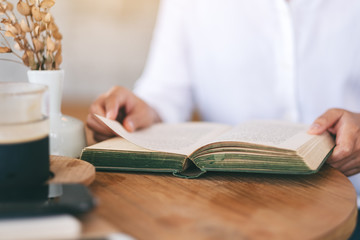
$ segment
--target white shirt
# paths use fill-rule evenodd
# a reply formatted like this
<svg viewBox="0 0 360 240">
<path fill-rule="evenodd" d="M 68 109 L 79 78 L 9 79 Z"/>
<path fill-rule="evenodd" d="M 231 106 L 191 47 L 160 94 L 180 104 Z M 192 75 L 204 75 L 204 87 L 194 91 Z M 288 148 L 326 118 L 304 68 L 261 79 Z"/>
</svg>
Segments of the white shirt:
<svg viewBox="0 0 360 240">
<path fill-rule="evenodd" d="M 172 122 L 189 120 L 194 108 L 198 110 L 203 120 L 234 124 L 251 119 L 282 119 L 310 123 L 328 109 L 333 107 L 342 108 L 355 112 L 360 112 L 360 0 L 292 0 L 288 2 L 284 0 L 166 0 L 161 3 L 156 27 L 147 65 L 135 88 L 135 93 L 156 109 L 163 121 Z"/>
</svg>

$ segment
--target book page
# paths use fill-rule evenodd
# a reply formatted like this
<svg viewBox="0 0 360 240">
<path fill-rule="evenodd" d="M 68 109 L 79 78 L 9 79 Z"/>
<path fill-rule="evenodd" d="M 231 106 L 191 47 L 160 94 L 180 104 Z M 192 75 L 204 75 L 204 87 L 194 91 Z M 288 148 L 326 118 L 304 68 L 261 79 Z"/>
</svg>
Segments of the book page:
<svg viewBox="0 0 360 240">
<path fill-rule="evenodd" d="M 288 122 L 278 121 L 253 121 L 240 124 L 234 127 L 230 130 L 219 136 L 215 140 L 215 142 L 228 141 L 237 141 L 256 144 L 284 148 L 288 149 L 295 150 L 299 147 L 304 143 L 310 140 L 312 138 L 317 136 L 313 135 L 310 135 L 306 133 L 308 126 L 303 124 L 297 124 Z"/>
<path fill-rule="evenodd" d="M 198 122 L 190 122 L 175 124 L 156 124 L 148 128 L 143 129 L 130 133 L 124 129 L 122 125 L 119 122 L 107 119 L 98 115 L 94 115 L 99 119 L 113 131 L 118 135 L 137 145 L 150 150 L 173 153 L 188 155 L 203 145 L 209 142 L 218 135 L 231 128 L 230 126 L 222 124 Z"/>
<path fill-rule="evenodd" d="M 86 147 L 86 149 L 99 149 L 103 150 L 124 151 L 143 152 L 151 152 L 151 150 L 141 147 L 130 142 L 124 138 L 122 137 L 115 137 L 108 139 Z"/>
</svg>

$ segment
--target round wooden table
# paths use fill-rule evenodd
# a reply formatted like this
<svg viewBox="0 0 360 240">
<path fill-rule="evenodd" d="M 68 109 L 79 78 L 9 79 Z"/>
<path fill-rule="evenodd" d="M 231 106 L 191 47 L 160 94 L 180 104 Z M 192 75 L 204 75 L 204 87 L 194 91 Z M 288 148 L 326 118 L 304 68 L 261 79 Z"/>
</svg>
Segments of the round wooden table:
<svg viewBox="0 0 360 240">
<path fill-rule="evenodd" d="M 80 218 L 83 223 L 85 236 L 103 235 L 112 232 L 123 232 L 139 239 L 278 239 L 347 239 L 355 227 L 357 211 L 356 198 L 356 193 L 351 183 L 343 174 L 325 164 L 318 174 L 300 176 L 239 173 L 208 173 L 197 179 L 181 179 L 168 174 L 96 172 L 96 178 L 90 188 L 99 201 L 99 206 L 92 212 Z"/>
</svg>

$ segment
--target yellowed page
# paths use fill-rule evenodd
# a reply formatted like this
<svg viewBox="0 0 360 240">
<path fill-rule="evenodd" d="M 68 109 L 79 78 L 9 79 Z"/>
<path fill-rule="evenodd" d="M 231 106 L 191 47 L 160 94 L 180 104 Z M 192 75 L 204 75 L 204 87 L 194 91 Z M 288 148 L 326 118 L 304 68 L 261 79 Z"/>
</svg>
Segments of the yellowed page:
<svg viewBox="0 0 360 240">
<path fill-rule="evenodd" d="M 254 121 L 243 123 L 231 128 L 231 131 L 226 132 L 218 136 L 213 142 L 230 141 L 237 141 L 256 144 L 269 146 L 294 150 L 298 149 L 301 145 L 313 138 L 317 138 L 320 136 L 310 135 L 306 133 L 308 126 L 303 124 L 297 124 L 288 122 L 280 121 L 273 121 L 257 120 L 259 121 Z"/>
<path fill-rule="evenodd" d="M 95 116 L 111 129 L 118 135 L 137 145 L 147 149 L 158 151 L 188 155 L 190 154 L 198 148 L 208 143 L 218 135 L 231 128 L 230 126 L 222 124 L 199 122 L 190 122 L 175 124 L 156 124 L 150 127 L 131 133 L 127 132 L 119 122 L 115 121 L 97 115 Z"/>
<path fill-rule="evenodd" d="M 130 151 L 147 152 L 151 152 L 151 150 L 141 147 L 130 142 L 124 138 L 120 137 L 115 137 L 95 144 L 90 146 L 86 147 L 86 149 L 99 149 L 103 150 L 124 151 Z"/>
</svg>

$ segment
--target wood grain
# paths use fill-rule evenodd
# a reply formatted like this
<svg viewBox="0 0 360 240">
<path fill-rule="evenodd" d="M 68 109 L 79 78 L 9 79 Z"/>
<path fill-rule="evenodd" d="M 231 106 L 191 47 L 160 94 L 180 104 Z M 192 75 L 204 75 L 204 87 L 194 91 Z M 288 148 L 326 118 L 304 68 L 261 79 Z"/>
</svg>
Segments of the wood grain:
<svg viewBox="0 0 360 240">
<path fill-rule="evenodd" d="M 355 227 L 357 211 L 355 190 L 350 182 L 343 174 L 325 164 L 319 173 L 305 176 L 233 173 L 208 173 L 199 179 L 180 179 L 168 174 L 121 173 L 97 172 L 95 181 L 89 188 L 98 199 L 99 205 L 94 211 L 80 218 L 83 224 L 84 236 L 98 236 L 113 232 L 124 232 L 138 239 L 275 239 L 347 239 Z M 82 104 L 64 103 L 63 108 L 63 113 L 86 121 L 87 110 L 90 104 Z M 93 143 L 91 132 L 87 130 L 88 142 Z"/>
<path fill-rule="evenodd" d="M 138 239 L 302 239 L 347 239 L 353 230 L 355 225 L 357 211 L 355 190 L 347 178 L 335 169 L 325 165 L 318 174 L 303 176 L 229 173 L 207 173 L 203 178 L 188 180 L 174 177 L 168 174 L 114 173 L 98 172 L 95 181 L 91 186 L 91 190 L 99 200 L 99 205 L 94 212 L 90 213 L 87 217 L 102 223 L 98 228 L 83 218 L 85 235 L 116 231 L 124 232 Z"/>
<path fill-rule="evenodd" d="M 94 181 L 95 177 L 95 170 L 94 166 L 89 163 L 82 160 L 61 156 L 54 156 L 54 155 L 50 157 L 50 170 L 55 176 L 49 180 L 48 183 L 80 183 L 86 185 L 90 185 Z"/>
</svg>

